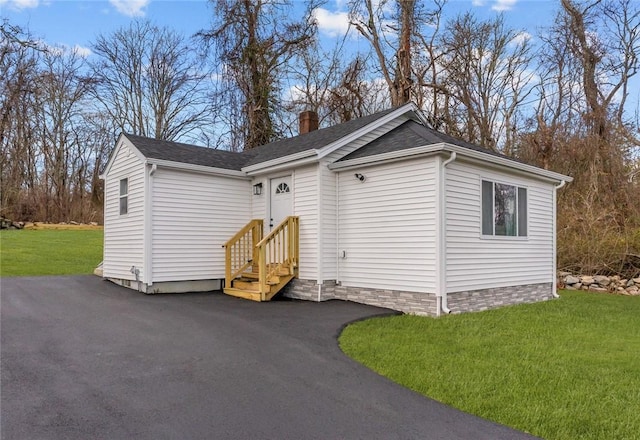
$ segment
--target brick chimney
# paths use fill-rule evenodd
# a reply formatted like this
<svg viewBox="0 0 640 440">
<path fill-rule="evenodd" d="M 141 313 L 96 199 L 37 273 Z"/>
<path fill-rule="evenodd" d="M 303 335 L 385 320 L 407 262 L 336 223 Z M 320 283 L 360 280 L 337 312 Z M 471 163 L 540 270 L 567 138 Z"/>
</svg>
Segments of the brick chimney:
<svg viewBox="0 0 640 440">
<path fill-rule="evenodd" d="M 318 129 L 319 125 L 319 121 L 318 114 L 314 111 L 305 111 L 300 113 L 299 118 L 299 134 L 304 134 Z"/>
</svg>

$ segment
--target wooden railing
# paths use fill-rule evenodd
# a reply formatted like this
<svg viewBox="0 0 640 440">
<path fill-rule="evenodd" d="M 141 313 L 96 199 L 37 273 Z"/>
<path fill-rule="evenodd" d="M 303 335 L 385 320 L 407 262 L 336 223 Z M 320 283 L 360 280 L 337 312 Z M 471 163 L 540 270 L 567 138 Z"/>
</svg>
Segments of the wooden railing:
<svg viewBox="0 0 640 440">
<path fill-rule="evenodd" d="M 282 275 L 279 271 L 285 268 L 289 270 L 289 275 L 295 275 L 298 266 L 299 256 L 299 217 L 295 216 L 289 216 L 284 220 L 256 245 L 258 257 L 260 293 L 263 295 L 270 290 L 269 281 L 272 277 Z"/>
<path fill-rule="evenodd" d="M 231 281 L 258 261 L 258 251 L 257 244 L 262 242 L 263 230 L 263 220 L 259 219 L 252 220 L 222 246 L 225 248 L 225 286 L 231 286 Z"/>
</svg>

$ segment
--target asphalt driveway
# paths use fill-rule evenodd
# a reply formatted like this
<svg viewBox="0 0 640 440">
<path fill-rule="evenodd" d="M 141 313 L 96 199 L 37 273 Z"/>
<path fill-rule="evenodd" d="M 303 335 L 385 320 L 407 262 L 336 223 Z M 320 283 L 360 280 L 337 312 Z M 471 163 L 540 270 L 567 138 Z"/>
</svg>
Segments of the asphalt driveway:
<svg viewBox="0 0 640 440">
<path fill-rule="evenodd" d="M 3 439 L 396 439 L 527 439 L 534 438 L 448 407 L 395 384 L 344 356 L 335 339 L 346 322 L 384 313 L 388 310 L 339 301 L 319 303 L 288 301 L 256 303 L 215 293 L 148 296 L 117 286 L 93 276 L 59 277 L 1 278 L 1 429 Z"/>
</svg>

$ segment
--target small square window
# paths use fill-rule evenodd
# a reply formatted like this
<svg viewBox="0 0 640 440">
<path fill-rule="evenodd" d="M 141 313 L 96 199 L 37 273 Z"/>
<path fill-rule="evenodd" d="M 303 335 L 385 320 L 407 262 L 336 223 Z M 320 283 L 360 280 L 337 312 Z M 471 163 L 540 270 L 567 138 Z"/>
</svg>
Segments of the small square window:
<svg viewBox="0 0 640 440">
<path fill-rule="evenodd" d="M 527 237 L 527 189 L 511 185 L 484 180 L 482 182 L 482 235 L 489 236 L 514 236 Z"/>
<path fill-rule="evenodd" d="M 120 186 L 119 207 L 119 211 L 120 215 L 124 215 L 128 213 L 128 179 L 126 178 L 120 180 Z"/>
</svg>

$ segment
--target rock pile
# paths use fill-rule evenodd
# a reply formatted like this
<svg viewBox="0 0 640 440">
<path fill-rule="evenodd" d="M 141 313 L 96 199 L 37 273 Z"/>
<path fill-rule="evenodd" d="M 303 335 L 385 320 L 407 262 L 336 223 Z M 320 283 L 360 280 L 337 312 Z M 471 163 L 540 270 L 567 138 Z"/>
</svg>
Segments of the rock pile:
<svg viewBox="0 0 640 440">
<path fill-rule="evenodd" d="M 640 295 L 640 277 L 628 279 L 623 278 L 619 276 L 608 276 L 598 275 L 594 276 L 580 275 L 576 275 L 566 272 L 559 272 L 559 287 L 568 290 L 582 290 L 595 292 L 612 293 L 635 296 Z"/>
<path fill-rule="evenodd" d="M 23 229 L 25 225 L 24 222 L 16 222 L 6 218 L 2 217 L 0 217 L 0 229 Z"/>
</svg>

